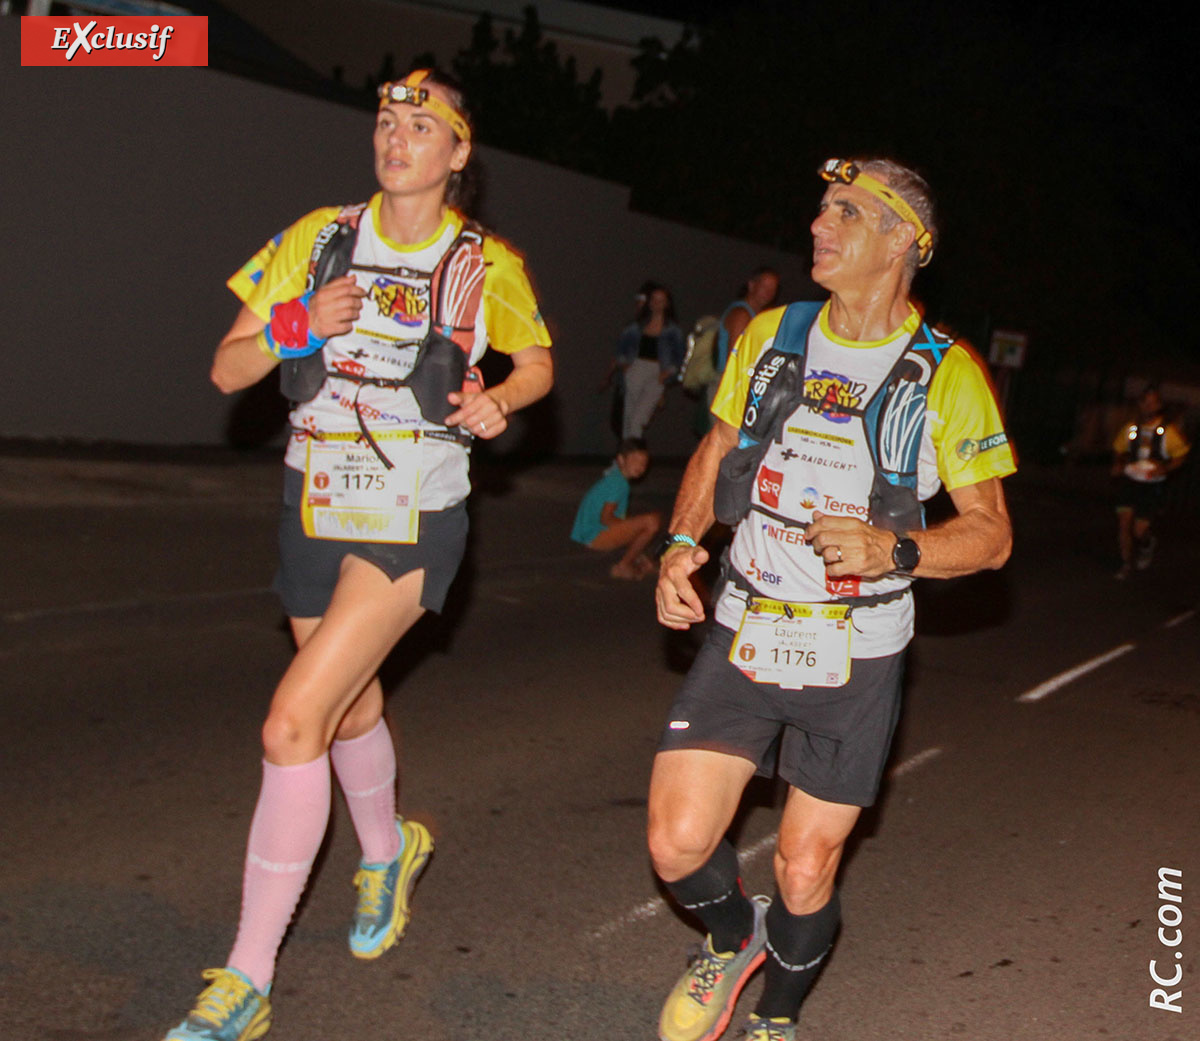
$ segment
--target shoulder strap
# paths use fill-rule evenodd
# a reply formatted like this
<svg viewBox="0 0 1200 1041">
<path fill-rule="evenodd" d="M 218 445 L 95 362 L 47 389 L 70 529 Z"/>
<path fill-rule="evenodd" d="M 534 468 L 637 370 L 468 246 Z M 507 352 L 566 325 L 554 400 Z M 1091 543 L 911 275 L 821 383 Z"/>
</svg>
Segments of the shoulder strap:
<svg viewBox="0 0 1200 1041">
<path fill-rule="evenodd" d="M 739 448 L 759 443 L 769 434 L 774 437 L 774 428 L 792 409 L 803 393 L 804 368 L 809 330 L 823 306 L 822 301 L 799 301 L 786 307 L 772 345 L 758 359 L 751 379 L 740 431 Z"/>
<path fill-rule="evenodd" d="M 889 483 L 915 487 L 921 437 L 923 432 L 929 384 L 951 340 L 943 334 L 936 334 L 923 322 L 864 411 L 868 443 L 876 469 Z"/>
<path fill-rule="evenodd" d="M 306 283 L 306 291 L 314 290 L 329 281 L 346 273 L 349 269 L 357 239 L 361 217 L 369 203 L 360 203 L 342 207 L 334 220 L 320 230 L 314 240 Z"/>
<path fill-rule="evenodd" d="M 431 287 L 431 327 L 452 340 L 469 356 L 474 346 L 477 315 L 481 301 L 486 268 L 483 253 L 484 229 L 476 223 L 467 221 L 433 271 Z"/>
</svg>

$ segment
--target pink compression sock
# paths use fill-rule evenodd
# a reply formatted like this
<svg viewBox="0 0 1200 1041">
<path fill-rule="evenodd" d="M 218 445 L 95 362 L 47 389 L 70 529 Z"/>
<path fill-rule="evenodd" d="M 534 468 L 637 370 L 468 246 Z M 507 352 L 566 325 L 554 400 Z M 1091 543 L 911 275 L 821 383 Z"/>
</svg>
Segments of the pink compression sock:
<svg viewBox="0 0 1200 1041">
<path fill-rule="evenodd" d="M 362 861 L 368 864 L 390 863 L 400 852 L 400 838 L 396 825 L 396 761 L 394 745 L 386 723 L 381 718 L 376 726 L 366 734 L 350 740 L 332 742 L 330 757 L 345 798 L 362 850 Z"/>
<path fill-rule="evenodd" d="M 244 872 L 242 910 L 237 937 L 227 964 L 243 973 L 264 993 L 272 980 L 278 948 L 308 880 L 312 865 L 328 826 L 331 792 L 329 757 L 324 755 L 308 763 L 290 766 L 275 765 L 264 760 L 262 786 L 250 830 Z"/>
</svg>

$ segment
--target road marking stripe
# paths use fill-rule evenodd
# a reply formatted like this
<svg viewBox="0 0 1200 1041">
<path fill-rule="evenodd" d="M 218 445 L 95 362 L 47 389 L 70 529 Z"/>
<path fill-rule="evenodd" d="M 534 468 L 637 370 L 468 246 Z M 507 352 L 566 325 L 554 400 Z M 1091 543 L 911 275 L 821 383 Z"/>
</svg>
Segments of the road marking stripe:
<svg viewBox="0 0 1200 1041">
<path fill-rule="evenodd" d="M 912 756 L 908 759 L 898 764 L 889 774 L 889 779 L 895 779 L 915 770 L 942 754 L 942 749 L 938 747 L 930 747 Z"/>
<path fill-rule="evenodd" d="M 1195 609 L 1186 611 L 1166 622 L 1164 628 L 1170 628 L 1176 626 L 1191 619 L 1196 613 Z"/>
<path fill-rule="evenodd" d="M 1136 643 L 1126 643 L 1062 673 L 1018 696 L 1015 701 L 1028 703 L 1038 701 L 1080 677 L 1135 649 Z"/>
<path fill-rule="evenodd" d="M 656 897 L 639 905 L 622 915 L 601 925 L 590 933 L 591 939 L 601 939 L 614 933 L 623 927 L 654 918 L 669 907 L 662 897 Z M 773 852 L 777 842 L 778 832 L 772 832 L 750 846 L 739 852 L 739 862 L 745 867 L 766 852 Z M 891 776 L 900 776 L 918 768 L 942 753 L 942 748 L 929 748 L 911 757 L 893 770 Z"/>
<path fill-rule="evenodd" d="M 159 604 L 183 603 L 196 601 L 232 599 L 241 597 L 271 593 L 270 587 L 256 587 L 244 589 L 185 594 L 167 594 L 124 600 L 86 603 L 56 607 L 8 611 L 0 615 L 0 620 L 7 622 L 25 622 L 46 618 L 124 610 Z"/>
</svg>

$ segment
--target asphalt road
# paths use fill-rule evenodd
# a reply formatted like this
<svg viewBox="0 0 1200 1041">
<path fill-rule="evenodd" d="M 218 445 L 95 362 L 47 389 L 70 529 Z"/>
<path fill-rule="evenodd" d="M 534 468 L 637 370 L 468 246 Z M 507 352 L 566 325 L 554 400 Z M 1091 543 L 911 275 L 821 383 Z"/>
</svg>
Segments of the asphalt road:
<svg viewBox="0 0 1200 1041">
<path fill-rule="evenodd" d="M 1194 517 L 1171 517 L 1154 567 L 1124 583 L 1112 581 L 1114 528 L 1097 473 L 1083 470 L 1022 474 L 1009 482 L 1018 548 L 1003 573 L 922 586 L 903 720 L 881 804 L 863 819 L 843 869 L 844 932 L 802 1015 L 801 1040 L 1190 1041 L 1200 1035 L 1199 929 L 1187 910 L 1199 871 L 1200 621 L 1193 613 L 1200 572 Z M 8 556 L 0 596 L 0 1037 L 32 1041 L 157 1041 L 191 1004 L 205 967 L 222 962 L 236 927 L 243 845 L 259 781 L 258 723 L 290 649 L 270 586 L 278 473 L 274 461 L 121 462 L 97 459 L 0 457 L 0 531 Z M 472 552 L 445 618 L 423 620 L 388 664 L 389 712 L 403 742 L 402 810 L 431 826 L 438 850 L 417 891 L 409 936 L 377 963 L 356 963 L 344 946 L 358 849 L 340 799 L 317 873 L 280 957 L 272 1039 L 299 1041 L 413 1037 L 437 1041 L 651 1041 L 660 1003 L 700 936 L 662 901 L 643 850 L 645 791 L 655 738 L 693 644 L 655 626 L 650 585 L 609 581 L 603 560 L 566 540 L 575 503 L 599 468 L 555 463 L 521 471 L 491 469 L 474 500 Z M 757 784 L 736 827 L 748 889 L 768 892 L 779 791 Z M 642 503 L 667 508 L 680 471 L 660 466 L 636 494 Z M 1150 961 L 1165 979 L 1182 969 L 1177 1012 L 1151 1008 Z M 1182 872 L 1182 903 L 1160 897 L 1160 868 Z M 1182 911 L 1178 946 L 1165 946 L 1157 929 Z M 1111 652 L 1114 656 L 1062 686 L 1041 686 Z M 751 982 L 738 1013 L 748 1012 L 761 984 Z"/>
</svg>

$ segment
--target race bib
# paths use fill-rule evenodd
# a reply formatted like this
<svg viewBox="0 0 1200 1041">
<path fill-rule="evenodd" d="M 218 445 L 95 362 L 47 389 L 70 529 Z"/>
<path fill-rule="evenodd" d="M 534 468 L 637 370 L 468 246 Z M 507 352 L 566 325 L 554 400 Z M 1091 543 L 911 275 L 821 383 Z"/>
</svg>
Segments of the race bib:
<svg viewBox="0 0 1200 1041">
<path fill-rule="evenodd" d="M 415 436 L 413 431 L 393 431 L 374 435 L 393 466 L 389 470 L 370 445 L 309 438 L 302 506 L 302 521 L 305 534 L 313 538 L 386 543 L 416 543 L 419 527 L 418 487 L 419 483 L 418 453 L 413 451 Z"/>
<path fill-rule="evenodd" d="M 851 667 L 849 605 L 793 603 L 751 597 L 748 602 L 728 659 L 752 680 L 779 684 L 783 688 L 794 689 L 806 686 L 831 687 L 841 686 L 849 679 Z"/>
</svg>

